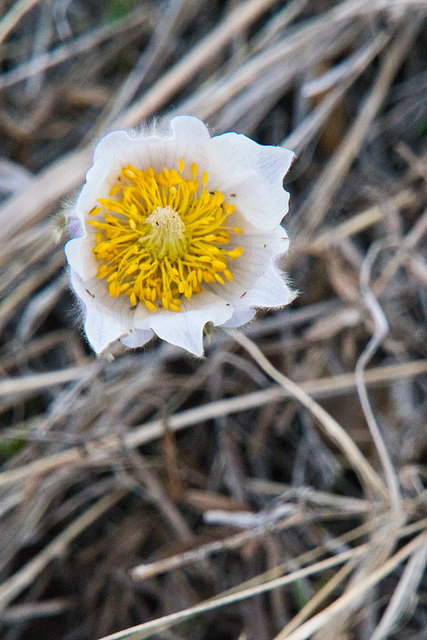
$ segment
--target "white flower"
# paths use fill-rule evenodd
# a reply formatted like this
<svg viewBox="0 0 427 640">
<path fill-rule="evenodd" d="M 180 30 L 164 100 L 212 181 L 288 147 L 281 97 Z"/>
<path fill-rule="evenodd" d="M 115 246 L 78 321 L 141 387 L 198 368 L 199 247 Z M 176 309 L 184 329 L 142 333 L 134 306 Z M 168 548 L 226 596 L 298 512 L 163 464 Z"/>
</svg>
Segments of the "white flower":
<svg viewBox="0 0 427 640">
<path fill-rule="evenodd" d="M 105 136 L 96 146 L 93 163 L 71 216 L 71 227 L 74 238 L 67 243 L 65 250 L 71 270 L 71 283 L 85 310 L 85 333 L 94 350 L 99 353 L 118 338 L 125 346 L 136 347 L 145 344 L 154 334 L 199 356 L 203 354 L 203 329 L 206 322 L 236 328 L 252 319 L 258 307 L 279 307 L 288 303 L 293 297 L 277 264 L 279 256 L 288 250 L 288 240 L 280 222 L 287 212 L 289 195 L 283 188 L 283 180 L 294 154 L 284 148 L 259 145 L 243 135 L 231 133 L 210 137 L 206 126 L 195 117 L 177 116 L 161 130 L 158 125 L 142 132 L 116 131 Z"/>
</svg>

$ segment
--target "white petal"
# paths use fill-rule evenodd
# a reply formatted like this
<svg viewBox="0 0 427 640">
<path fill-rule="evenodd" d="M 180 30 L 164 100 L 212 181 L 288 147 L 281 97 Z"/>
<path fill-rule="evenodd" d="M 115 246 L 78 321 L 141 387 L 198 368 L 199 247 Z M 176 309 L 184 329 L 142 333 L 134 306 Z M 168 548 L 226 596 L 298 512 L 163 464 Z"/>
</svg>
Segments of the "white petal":
<svg viewBox="0 0 427 640">
<path fill-rule="evenodd" d="M 164 166 L 177 168 L 179 158 L 183 157 L 190 161 L 195 161 L 191 159 L 200 153 L 200 148 L 210 140 L 208 130 L 202 121 L 195 117 L 189 116 L 177 116 L 168 123 L 161 125 L 156 122 L 152 125 L 135 132 L 117 131 L 106 135 L 97 145 L 94 155 L 94 163 L 104 163 L 110 165 L 112 161 L 116 161 L 121 167 L 132 164 L 141 169 L 153 166 L 155 170 L 162 170 Z"/>
<path fill-rule="evenodd" d="M 73 239 L 67 242 L 64 248 L 68 263 L 71 267 L 80 277 L 84 282 L 95 277 L 97 273 L 99 265 L 91 248 L 95 245 L 94 238 L 94 233 L 92 229 L 88 229 L 89 233 L 80 238 Z"/>
<path fill-rule="evenodd" d="M 271 308 L 272 307 L 280 307 L 290 303 L 295 296 L 291 289 L 287 285 L 285 280 L 275 267 L 270 266 L 266 273 L 259 278 L 250 290 L 245 298 L 245 302 L 250 306 Z"/>
<path fill-rule="evenodd" d="M 192 162 L 200 162 L 202 157 L 201 152 L 203 148 L 210 140 L 208 130 L 202 121 L 195 117 L 189 116 L 177 116 L 166 125 L 160 128 L 154 127 L 154 135 L 148 138 L 142 138 L 136 137 L 134 141 L 138 157 L 133 163 L 138 168 L 142 169 L 151 166 L 157 171 L 161 171 L 164 167 L 178 169 L 179 158 L 182 158 L 190 174 Z"/>
<path fill-rule="evenodd" d="M 224 284 L 211 284 L 211 290 L 231 303 L 235 309 L 246 309 L 251 306 L 282 306 L 288 302 L 289 296 L 289 290 L 283 280 L 282 273 L 274 266 L 281 255 L 287 252 L 289 242 L 283 228 L 279 227 L 274 233 L 268 234 L 243 234 L 233 238 L 233 243 L 238 242 L 243 248 L 242 257 L 230 261 L 228 267 L 233 276 L 233 280 Z M 272 295 L 276 291 L 273 301 Z M 266 291 L 270 292 L 267 296 Z"/>
<path fill-rule="evenodd" d="M 120 339 L 121 343 L 127 347 L 132 348 L 136 348 L 142 346 L 152 339 L 154 335 L 153 331 L 145 331 L 137 329 L 130 329 L 128 335 Z"/>
<path fill-rule="evenodd" d="M 98 199 L 108 197 L 110 189 L 117 181 L 122 169 L 129 161 L 124 164 L 116 157 L 110 157 L 107 155 L 96 162 L 95 162 L 86 174 L 86 182 L 77 200 L 75 210 L 76 214 L 82 222 L 88 220 L 90 211 L 95 207 L 99 206 Z M 125 132 L 115 132 L 119 134 Z M 129 142 L 127 135 L 126 140 Z"/>
<path fill-rule="evenodd" d="M 114 160 L 125 166 L 130 163 L 127 154 L 132 145 L 134 138 L 128 131 L 120 130 L 106 134 L 98 143 L 95 148 L 93 159 L 94 163 L 103 162 L 110 164 Z"/>
<path fill-rule="evenodd" d="M 203 356 L 203 328 L 207 322 L 212 322 L 215 326 L 220 325 L 230 319 L 233 313 L 233 308 L 229 302 L 205 290 L 205 292 L 193 296 L 189 301 L 181 300 L 181 313 L 170 311 L 147 312 L 145 305 L 140 304 L 136 310 L 134 322 L 136 327 L 145 330 L 150 328 L 161 338 L 172 344 L 182 347 L 197 356 Z"/>
<path fill-rule="evenodd" d="M 103 291 L 102 283 L 96 280 L 84 282 L 75 271 L 71 269 L 70 274 L 71 283 L 84 308 L 85 321 L 84 328 L 88 341 L 97 353 L 101 353 L 113 342 L 127 335 L 133 327 L 133 319 L 132 314 L 129 310 L 129 301 L 110 298 L 107 291 Z"/>
<path fill-rule="evenodd" d="M 196 117 L 188 116 L 177 116 L 171 120 L 170 125 L 175 134 L 177 143 L 177 160 L 181 157 L 189 162 L 199 162 L 201 159 L 201 149 L 210 142 L 210 135 L 204 123 Z"/>
<path fill-rule="evenodd" d="M 212 138 L 206 150 L 206 158 L 205 163 L 209 176 L 209 187 L 220 190 L 226 197 L 227 201 L 235 205 L 239 211 L 252 225 L 267 232 L 274 230 L 279 226 L 281 221 L 288 211 L 289 194 L 283 189 L 283 179 L 289 168 L 294 156 L 293 152 L 280 147 L 259 145 L 242 134 L 228 133 Z"/>
<path fill-rule="evenodd" d="M 231 307 L 227 308 L 203 309 L 198 309 L 182 313 L 176 314 L 174 318 L 166 318 L 163 314 L 157 317 L 152 323 L 153 329 L 158 336 L 170 343 L 182 347 L 197 356 L 202 356 L 204 351 L 203 344 L 203 329 L 206 323 L 210 321 L 215 325 L 222 325 L 231 315 L 232 311 Z"/>
<path fill-rule="evenodd" d="M 81 243 L 81 238 L 76 238 L 68 241 L 65 245 L 64 250 L 68 263 L 73 270 L 82 278 L 84 278 L 84 265 L 82 262 Z"/>
<path fill-rule="evenodd" d="M 252 320 L 256 313 L 256 308 L 249 308 L 239 307 L 234 310 L 232 317 L 221 326 L 232 328 L 241 326 L 247 323 Z"/>
<path fill-rule="evenodd" d="M 87 338 L 92 347 L 96 353 L 101 353 L 111 344 L 125 335 L 127 331 L 121 327 L 120 322 L 117 322 L 115 317 L 105 310 L 101 310 L 95 306 L 87 307 L 87 313 L 84 327 Z"/>
</svg>

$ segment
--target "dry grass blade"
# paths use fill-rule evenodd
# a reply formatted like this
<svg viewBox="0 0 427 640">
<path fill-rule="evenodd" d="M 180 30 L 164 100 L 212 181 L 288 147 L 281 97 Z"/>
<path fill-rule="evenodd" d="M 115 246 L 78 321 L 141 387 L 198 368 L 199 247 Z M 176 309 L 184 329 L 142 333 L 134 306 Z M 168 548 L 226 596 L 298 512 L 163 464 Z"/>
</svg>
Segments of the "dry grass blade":
<svg viewBox="0 0 427 640">
<path fill-rule="evenodd" d="M 90 163 L 92 152 L 91 148 L 86 148 L 66 154 L 52 165 L 41 171 L 24 193 L 19 193 L 4 204 L 0 212 L 4 225 L 4 234 L 2 244 L 7 244 L 7 239 L 29 224 L 39 223 L 45 216 L 55 202 L 59 202 L 66 194 L 71 192 L 83 181 L 85 173 Z M 15 215 L 18 210 L 19 215 Z"/>
<path fill-rule="evenodd" d="M 400 618 L 406 611 L 411 609 L 415 595 L 424 574 L 427 561 L 427 539 L 424 543 L 413 555 L 408 561 L 398 585 L 393 594 L 382 617 L 370 640 L 386 640 L 393 631 Z"/>
<path fill-rule="evenodd" d="M 356 119 L 347 133 L 337 152 L 327 165 L 303 208 L 303 213 L 311 214 L 304 231 L 304 235 L 311 234 L 321 222 L 337 189 L 361 147 L 371 124 L 382 105 L 389 89 L 391 83 L 410 47 L 413 39 L 419 27 L 418 23 L 408 23 L 397 36 L 394 43 L 386 54 L 376 80 L 369 95 L 366 99 Z"/>
<path fill-rule="evenodd" d="M 172 625 L 193 616 L 221 607 L 231 604 L 237 601 L 253 597 L 258 594 L 278 588 L 296 581 L 305 576 L 321 571 L 359 556 L 364 547 L 360 547 L 339 554 L 333 558 L 316 563 L 311 566 L 258 586 L 223 597 L 219 597 L 186 610 L 104 637 L 100 640 L 143 640 L 151 636 L 156 632 L 163 631 Z M 308 622 L 304 624 L 295 632 L 287 636 L 287 640 L 304 640 L 323 625 L 328 617 L 342 611 L 350 601 L 369 589 L 392 571 L 425 544 L 427 535 L 423 533 L 406 545 L 390 559 L 379 569 L 368 576 L 365 580 L 314 617 Z"/>
<path fill-rule="evenodd" d="M 142 565 L 133 568 L 131 572 L 131 576 L 134 580 L 141 581 L 158 574 L 165 573 L 177 568 L 193 562 L 199 562 L 212 555 L 220 551 L 226 551 L 240 547 L 246 544 L 247 542 L 265 534 L 266 530 L 270 531 L 276 528 L 281 530 L 290 527 L 301 524 L 305 518 L 300 514 L 293 514 L 288 518 L 281 522 L 275 527 L 269 523 L 263 526 L 255 527 L 244 532 L 232 536 L 226 540 L 215 541 L 199 547 L 195 549 L 154 563 Z"/>
<path fill-rule="evenodd" d="M 81 365 L 76 367 L 72 367 L 58 371 L 54 371 L 44 374 L 33 375 L 16 378 L 12 378 L 0 380 L 0 396 L 12 394 L 16 394 L 25 393 L 45 388 L 49 388 L 55 385 L 60 385 L 80 379 L 83 373 L 87 372 L 88 365 Z"/>
<path fill-rule="evenodd" d="M 316 615 L 294 632 L 286 636 L 286 640 L 305 640 L 326 624 L 329 619 L 344 611 L 348 605 L 362 594 L 370 589 L 381 580 L 393 571 L 397 567 L 418 551 L 425 546 L 427 537 L 425 533 L 423 533 L 406 545 L 386 562 L 381 567 L 365 578 L 326 608 L 320 613 Z"/>
<path fill-rule="evenodd" d="M 294 617 L 274 639 L 275 640 L 283 640 L 288 637 L 291 632 L 302 624 L 312 613 L 318 609 L 325 599 L 329 598 L 332 594 L 348 576 L 353 570 L 358 560 L 352 559 L 340 569 L 337 572 Z"/>
<path fill-rule="evenodd" d="M 390 517 L 385 526 L 371 537 L 372 551 L 367 555 L 365 563 L 361 565 L 353 580 L 355 584 L 364 579 L 366 572 L 381 566 L 392 551 L 398 538 L 398 532 L 405 519 L 405 515 L 402 503 L 399 481 L 386 447 L 369 399 L 364 378 L 365 367 L 386 337 L 389 331 L 389 326 L 383 310 L 369 287 L 370 274 L 374 263 L 380 252 L 385 248 L 383 243 L 379 242 L 372 244 L 361 266 L 360 273 L 360 286 L 362 298 L 370 313 L 374 323 L 374 334 L 361 354 L 356 364 L 355 372 L 356 384 L 361 407 L 382 465 L 389 494 L 390 512 Z M 353 614 L 350 606 L 347 611 L 343 612 L 338 620 L 331 618 L 321 632 L 321 636 L 325 637 L 334 630 L 345 628 L 348 619 Z M 346 591 L 351 591 L 352 583 Z"/>
<path fill-rule="evenodd" d="M 386 45 L 389 40 L 385 34 L 380 33 L 373 42 L 360 51 L 356 52 L 345 64 L 346 74 L 340 84 L 327 94 L 318 106 L 311 112 L 307 116 L 293 132 L 283 140 L 282 146 L 295 150 L 296 154 L 310 142 L 314 136 L 318 135 L 321 128 L 329 118 L 331 113 L 356 79 Z M 305 98 L 311 97 L 318 92 L 323 92 L 327 90 L 324 79 L 319 88 L 321 78 L 312 81 L 302 88 L 302 92 Z M 336 82 L 338 74 L 336 69 L 332 81 L 330 77 L 327 83 Z M 343 74 L 342 68 L 338 71 Z"/>
<path fill-rule="evenodd" d="M 363 546 L 336 555 L 335 557 L 315 563 L 309 567 L 299 570 L 293 572 L 280 578 L 275 579 L 263 584 L 247 589 L 237 591 L 232 594 L 223 597 L 219 596 L 214 599 L 191 608 L 123 631 L 112 634 L 100 640 L 123 640 L 127 638 L 130 640 L 142 640 L 149 637 L 155 632 L 164 630 L 174 624 L 193 616 L 235 603 L 292 583 L 306 576 L 321 572 L 327 569 L 341 564 L 361 554 L 364 550 Z"/>
<path fill-rule="evenodd" d="M 375 284 L 375 290 L 380 293 L 386 285 L 391 281 L 397 270 L 421 241 L 427 232 L 427 211 L 426 209 L 414 227 L 407 235 L 399 247 L 397 253 L 387 266 L 384 272 Z"/>
<path fill-rule="evenodd" d="M 386 209 L 391 206 L 402 209 L 415 205 L 417 196 L 413 190 L 406 189 L 391 198 L 390 201 L 383 203 L 382 207 L 375 205 L 367 210 L 355 215 L 351 218 L 340 224 L 325 230 L 313 240 L 312 246 L 316 248 L 325 249 L 329 248 L 343 239 L 351 237 L 360 233 L 384 219 Z"/>
<path fill-rule="evenodd" d="M 90 464 L 92 460 L 107 460 L 112 453 L 122 450 L 123 446 L 132 448 L 146 444 L 162 436 L 164 432 L 163 420 L 156 420 L 139 427 L 122 438 L 109 436 L 87 444 L 84 449 L 77 447 L 47 456 L 25 466 L 0 473 L 0 487 L 26 478 L 53 470 L 62 466 L 73 464 L 78 466 Z M 294 393 L 294 388 L 269 389 L 226 400 L 221 400 L 202 407 L 185 411 L 169 418 L 168 427 L 175 432 L 197 424 L 203 421 L 260 406 L 272 401 L 287 398 L 297 397 Z M 324 381 L 306 382 L 300 386 L 296 385 L 305 401 L 307 393 L 323 395 L 325 392 L 347 390 L 355 386 L 354 374 L 350 374 Z M 390 369 L 390 376 L 387 371 L 374 370 L 366 373 L 365 380 L 375 382 L 379 382 L 404 376 L 416 376 L 427 372 L 427 360 L 383 368 Z M 344 451 L 347 446 L 347 439 L 344 434 Z M 354 443 L 348 445 L 353 455 Z M 356 458 L 359 462 L 359 454 L 355 453 Z M 342 437 L 340 428 L 338 437 Z"/>
<path fill-rule="evenodd" d="M 1 19 L 0 24 L 0 43 L 3 42 L 8 35 L 15 27 L 22 17 L 36 5 L 41 0 L 18 0 Z"/>
<path fill-rule="evenodd" d="M 131 28 L 142 25 L 149 20 L 149 15 L 139 9 L 122 19 L 98 28 L 89 33 L 57 47 L 52 51 L 43 54 L 23 64 L 19 67 L 0 76 L 0 90 L 18 83 L 36 74 L 51 68 L 85 52 L 90 49 L 95 48 L 104 41 L 125 32 Z"/>
<path fill-rule="evenodd" d="M 121 127 L 133 126 L 154 112 L 186 82 L 191 78 L 228 43 L 234 36 L 247 27 L 274 4 L 274 0 L 246 0 L 246 2 L 237 5 L 223 21 L 201 42 L 164 75 L 161 80 L 146 93 L 141 101 L 129 108 L 124 115 L 119 118 L 117 124 Z"/>
<path fill-rule="evenodd" d="M 248 338 L 242 334 L 234 331 L 229 334 L 250 354 L 263 370 L 316 417 L 326 434 L 337 444 L 353 466 L 355 471 L 365 483 L 367 489 L 384 498 L 387 494 L 383 482 L 349 436 L 337 422 L 299 386 L 278 371 L 265 357 L 257 346 Z"/>
<path fill-rule="evenodd" d="M 37 576 L 46 566 L 50 562 L 61 554 L 65 552 L 69 544 L 89 526 L 126 495 L 127 491 L 122 489 L 115 492 L 102 498 L 74 521 L 62 532 L 55 538 L 37 555 L 33 558 L 16 573 L 0 586 L 0 610 L 4 609 L 12 600 L 32 583 Z"/>
<path fill-rule="evenodd" d="M 384 313 L 378 301 L 372 292 L 369 285 L 371 270 L 377 256 L 384 247 L 381 243 L 372 245 L 362 264 L 360 276 L 362 297 L 371 314 L 375 327 L 375 332 L 365 349 L 360 356 L 356 364 L 355 377 L 358 393 L 363 411 L 382 464 L 386 481 L 390 495 L 390 502 L 393 513 L 393 526 L 397 530 L 400 526 L 403 517 L 399 481 L 383 439 L 369 399 L 364 378 L 365 368 L 389 332 L 389 326 Z"/>
</svg>

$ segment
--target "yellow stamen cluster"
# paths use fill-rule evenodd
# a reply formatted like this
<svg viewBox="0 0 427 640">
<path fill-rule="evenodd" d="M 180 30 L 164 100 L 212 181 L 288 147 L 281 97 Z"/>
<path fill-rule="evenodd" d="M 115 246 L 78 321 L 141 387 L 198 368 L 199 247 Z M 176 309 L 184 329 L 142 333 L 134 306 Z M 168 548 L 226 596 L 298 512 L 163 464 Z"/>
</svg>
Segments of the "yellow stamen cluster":
<svg viewBox="0 0 427 640">
<path fill-rule="evenodd" d="M 107 279 L 109 293 L 113 298 L 123 294 L 129 296 L 132 307 L 143 301 L 152 312 L 162 305 L 164 309 L 179 312 L 182 295 L 189 300 L 194 293 L 200 292 L 203 283 L 232 281 L 233 277 L 228 268 L 228 260 L 241 257 L 242 246 L 229 251 L 222 247 L 229 243 L 232 233 L 243 233 L 239 227 L 227 227 L 226 218 L 236 210 L 219 191 L 211 192 L 206 187 L 208 176 L 204 171 L 200 182 L 198 178 L 198 168 L 195 162 L 191 168 L 192 178 L 183 178 L 184 164 L 182 158 L 179 162 L 179 171 L 165 168 L 157 174 L 152 167 L 140 170 L 130 165 L 123 169 L 117 183 L 109 193 L 110 198 L 98 199 L 100 207 L 95 207 L 89 215 L 98 217 L 88 222 L 96 228 L 96 244 L 92 252 L 101 263 L 97 277 Z"/>
</svg>

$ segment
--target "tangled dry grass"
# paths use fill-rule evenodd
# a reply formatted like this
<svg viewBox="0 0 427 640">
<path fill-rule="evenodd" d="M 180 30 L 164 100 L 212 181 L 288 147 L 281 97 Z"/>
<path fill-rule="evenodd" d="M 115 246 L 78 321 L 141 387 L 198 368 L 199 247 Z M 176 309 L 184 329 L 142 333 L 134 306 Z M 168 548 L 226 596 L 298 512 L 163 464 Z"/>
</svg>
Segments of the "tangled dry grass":
<svg viewBox="0 0 427 640">
<path fill-rule="evenodd" d="M 315 640 L 423 640 L 427 629 L 426 564 L 426 311 L 427 153 L 426 1 L 416 0 L 166 1 L 2 0 L 0 28 L 1 225 L 0 388 L 2 470 L 0 474 L 0 627 L 3 640 L 95 640 L 112 633 L 111 638 Z M 206 358 L 199 360 L 159 341 L 133 353 L 117 346 L 108 357 L 94 358 L 82 336 L 64 268 L 63 245 L 67 238 L 60 212 L 84 180 L 94 143 L 106 130 L 137 125 L 146 117 L 190 112 L 207 121 L 212 131 L 238 130 L 265 144 L 284 144 L 299 154 L 285 184 L 293 195 L 287 222 L 293 249 L 283 264 L 301 294 L 292 307 L 260 316 L 240 333 L 209 332 Z"/>
</svg>

